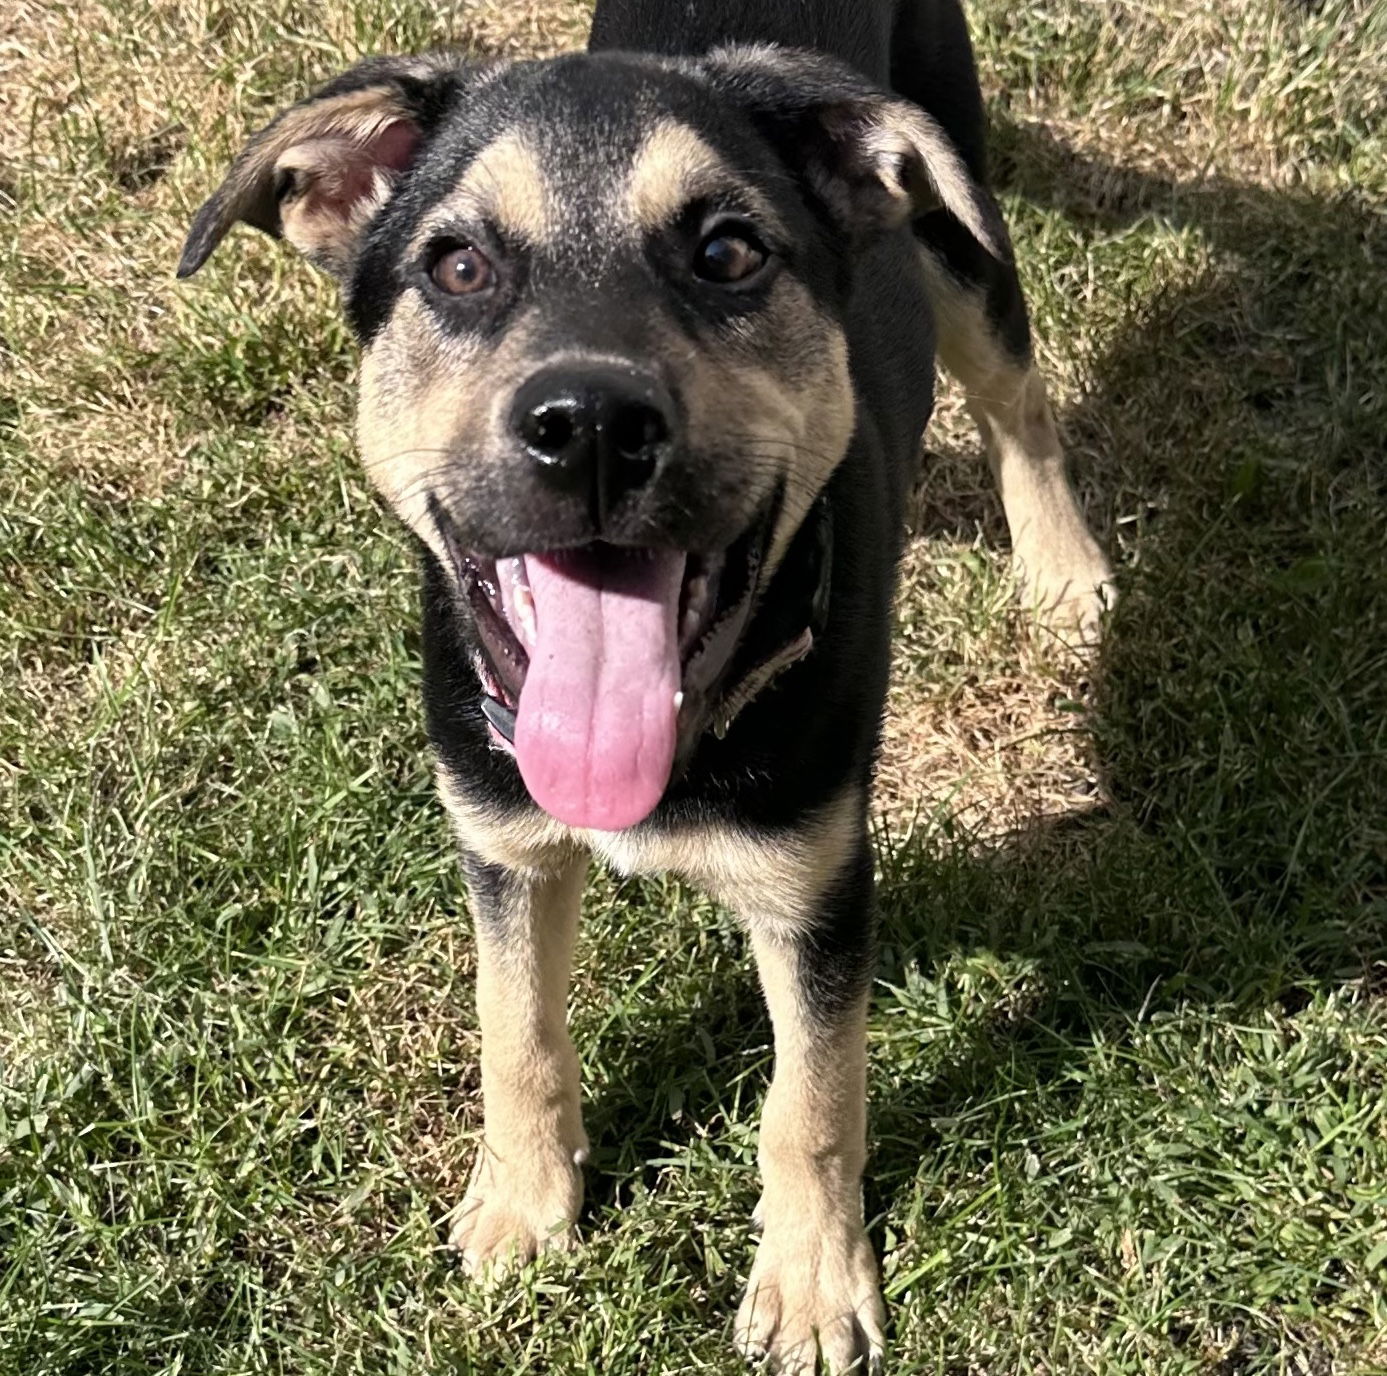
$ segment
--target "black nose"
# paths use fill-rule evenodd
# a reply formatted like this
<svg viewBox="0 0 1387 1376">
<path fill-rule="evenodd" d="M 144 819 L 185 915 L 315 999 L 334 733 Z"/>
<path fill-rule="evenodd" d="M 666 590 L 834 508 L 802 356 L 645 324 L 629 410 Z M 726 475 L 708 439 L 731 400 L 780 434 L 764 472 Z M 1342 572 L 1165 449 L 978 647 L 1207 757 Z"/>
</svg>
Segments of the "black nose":
<svg viewBox="0 0 1387 1376">
<path fill-rule="evenodd" d="M 667 391 L 656 379 L 635 369 L 558 367 L 541 371 L 525 382 L 516 394 L 510 423 L 549 486 L 587 500 L 599 526 L 619 500 L 650 482 L 670 446 L 674 425 L 674 405 Z"/>
</svg>

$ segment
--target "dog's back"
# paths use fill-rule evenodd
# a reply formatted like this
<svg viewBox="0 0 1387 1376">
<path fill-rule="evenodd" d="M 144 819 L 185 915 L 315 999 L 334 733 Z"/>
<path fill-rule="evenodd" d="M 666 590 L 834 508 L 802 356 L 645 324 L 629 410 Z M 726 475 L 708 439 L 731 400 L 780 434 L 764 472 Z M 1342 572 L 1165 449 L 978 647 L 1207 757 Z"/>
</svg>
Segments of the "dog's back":
<svg viewBox="0 0 1387 1376">
<path fill-rule="evenodd" d="M 698 55 L 726 43 L 764 43 L 807 49 L 844 60 L 881 86 L 889 82 L 891 40 L 897 6 L 886 0 L 739 0 L 706 0 L 694 6 L 679 0 L 597 0 L 589 43 L 590 51 L 623 49 L 675 56 Z"/>
</svg>

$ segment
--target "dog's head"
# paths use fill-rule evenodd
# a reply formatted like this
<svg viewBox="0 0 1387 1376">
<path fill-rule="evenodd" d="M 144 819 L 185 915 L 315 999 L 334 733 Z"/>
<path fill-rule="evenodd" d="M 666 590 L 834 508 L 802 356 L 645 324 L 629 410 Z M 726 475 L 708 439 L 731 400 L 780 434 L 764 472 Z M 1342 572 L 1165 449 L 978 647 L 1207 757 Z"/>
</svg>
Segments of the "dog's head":
<svg viewBox="0 0 1387 1376">
<path fill-rule="evenodd" d="M 758 596 L 850 442 L 856 418 L 842 318 L 851 284 L 853 247 L 941 204 L 998 254 L 1005 235 L 947 139 L 930 117 L 826 58 L 768 48 L 726 48 L 684 63 L 615 54 L 472 68 L 442 57 L 372 59 L 282 114 L 251 141 L 193 223 L 178 273 L 194 273 L 238 219 L 284 238 L 341 280 L 347 312 L 363 347 L 358 432 L 370 479 L 452 574 L 476 624 L 476 662 L 493 720 L 511 726 L 520 769 L 535 800 L 570 824 L 613 830 L 644 818 L 661 798 L 679 749 L 701 730 Z"/>
</svg>

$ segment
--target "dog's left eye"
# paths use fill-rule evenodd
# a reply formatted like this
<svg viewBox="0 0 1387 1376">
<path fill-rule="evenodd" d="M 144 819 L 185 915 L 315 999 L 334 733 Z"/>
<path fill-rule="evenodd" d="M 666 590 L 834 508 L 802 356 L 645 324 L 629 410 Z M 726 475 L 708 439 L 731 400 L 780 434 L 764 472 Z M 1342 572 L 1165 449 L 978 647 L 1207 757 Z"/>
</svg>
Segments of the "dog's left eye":
<svg viewBox="0 0 1387 1376">
<path fill-rule="evenodd" d="M 464 245 L 448 249 L 437 258 L 429 273 L 435 285 L 450 295 L 473 294 L 484 290 L 491 285 L 494 273 L 490 260 L 476 248 Z"/>
<path fill-rule="evenodd" d="M 764 267 L 769 255 L 764 246 L 749 232 L 741 229 L 717 229 L 706 236 L 699 245 L 694 257 L 693 270 L 696 276 L 705 281 L 718 284 L 731 284 L 743 282 L 752 277 Z"/>
</svg>

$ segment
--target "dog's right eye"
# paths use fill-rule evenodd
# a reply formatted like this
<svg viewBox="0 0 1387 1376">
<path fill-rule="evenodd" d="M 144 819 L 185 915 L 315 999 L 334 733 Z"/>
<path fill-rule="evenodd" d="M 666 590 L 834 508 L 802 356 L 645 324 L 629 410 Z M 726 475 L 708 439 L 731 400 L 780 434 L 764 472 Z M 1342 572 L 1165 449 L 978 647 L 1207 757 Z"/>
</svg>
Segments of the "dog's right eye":
<svg viewBox="0 0 1387 1376">
<path fill-rule="evenodd" d="M 720 285 L 732 285 L 749 281 L 766 265 L 769 254 L 752 232 L 737 225 L 724 225 L 705 235 L 694 254 L 693 273 L 704 281 Z"/>
<path fill-rule="evenodd" d="M 450 295 L 466 295 L 481 292 L 491 286 L 495 274 L 490 260 L 479 250 L 471 246 L 457 246 L 446 250 L 435 260 L 430 271 L 431 280 L 439 289 Z"/>
</svg>

